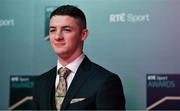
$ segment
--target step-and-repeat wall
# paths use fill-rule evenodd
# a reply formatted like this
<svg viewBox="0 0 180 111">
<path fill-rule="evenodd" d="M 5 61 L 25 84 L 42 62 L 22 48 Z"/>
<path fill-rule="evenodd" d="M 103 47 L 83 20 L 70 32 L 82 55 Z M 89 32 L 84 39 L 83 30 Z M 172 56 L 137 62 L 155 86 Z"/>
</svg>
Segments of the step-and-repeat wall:
<svg viewBox="0 0 180 111">
<path fill-rule="evenodd" d="M 177 108 L 179 103 L 180 95 L 180 87 L 178 83 L 180 72 L 180 1 L 178 0 L 126 0 L 63 0 L 1 0 L 0 3 L 0 80 L 0 109 L 14 109 L 23 102 L 33 99 L 27 92 L 28 97 L 19 99 L 24 93 L 22 92 L 31 91 L 28 89 L 33 87 L 33 77 L 40 75 L 56 65 L 56 57 L 51 48 L 48 39 L 48 29 L 49 15 L 57 6 L 65 4 L 72 4 L 82 9 L 85 13 L 87 17 L 88 28 L 90 32 L 88 39 L 86 41 L 84 49 L 85 54 L 93 61 L 113 72 L 119 75 L 123 83 L 127 109 L 166 109 Z"/>
</svg>

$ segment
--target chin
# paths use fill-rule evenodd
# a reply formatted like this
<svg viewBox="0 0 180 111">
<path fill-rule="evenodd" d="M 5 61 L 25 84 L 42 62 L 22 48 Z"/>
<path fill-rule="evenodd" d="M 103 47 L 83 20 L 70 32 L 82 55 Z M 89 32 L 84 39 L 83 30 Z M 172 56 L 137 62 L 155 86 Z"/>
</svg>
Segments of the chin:
<svg viewBox="0 0 180 111">
<path fill-rule="evenodd" d="M 56 55 L 60 56 L 64 56 L 67 55 L 65 51 L 55 51 Z"/>
</svg>

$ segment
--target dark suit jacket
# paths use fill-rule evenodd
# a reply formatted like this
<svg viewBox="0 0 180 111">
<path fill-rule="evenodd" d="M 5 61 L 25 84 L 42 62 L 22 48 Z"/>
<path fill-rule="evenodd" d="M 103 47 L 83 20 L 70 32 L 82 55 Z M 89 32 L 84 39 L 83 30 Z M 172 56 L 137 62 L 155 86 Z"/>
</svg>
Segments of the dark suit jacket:
<svg viewBox="0 0 180 111">
<path fill-rule="evenodd" d="M 80 65 L 72 82 L 67 92 L 61 108 L 61 110 L 90 110 L 88 109 L 95 110 L 103 110 L 108 109 L 117 110 L 119 109 L 124 110 L 125 108 L 125 98 L 124 96 L 122 84 L 120 78 L 116 75 L 111 72 L 110 72 L 98 65 L 92 62 L 86 57 L 85 58 Z M 56 67 L 54 67 L 54 68 L 44 74 L 40 76 L 39 77 L 36 82 L 34 88 L 33 105 L 33 109 L 49 110 L 56 109 L 55 104 L 55 85 L 56 71 Z M 84 98 L 84 100 L 73 103 L 71 103 L 73 99 L 77 99 L 80 98 Z"/>
</svg>

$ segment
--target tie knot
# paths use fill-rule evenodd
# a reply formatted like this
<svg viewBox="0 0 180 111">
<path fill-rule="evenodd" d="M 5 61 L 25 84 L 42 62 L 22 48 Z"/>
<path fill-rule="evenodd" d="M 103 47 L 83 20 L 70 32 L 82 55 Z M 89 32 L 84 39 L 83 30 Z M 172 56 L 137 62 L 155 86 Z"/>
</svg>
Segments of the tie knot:
<svg viewBox="0 0 180 111">
<path fill-rule="evenodd" d="M 62 67 L 58 70 L 58 75 L 59 73 L 60 77 L 64 77 L 66 79 L 68 75 L 69 75 L 71 71 L 67 68 L 66 67 Z"/>
</svg>

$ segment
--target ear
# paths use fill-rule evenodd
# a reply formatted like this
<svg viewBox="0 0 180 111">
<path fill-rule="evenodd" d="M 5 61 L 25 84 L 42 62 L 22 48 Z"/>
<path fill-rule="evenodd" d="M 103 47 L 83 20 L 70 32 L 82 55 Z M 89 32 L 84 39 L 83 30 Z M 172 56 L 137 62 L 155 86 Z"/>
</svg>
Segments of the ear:
<svg viewBox="0 0 180 111">
<path fill-rule="evenodd" d="M 85 38 L 87 38 L 89 33 L 88 29 L 83 29 L 81 35 L 82 33 L 82 37 L 81 40 L 83 41 L 87 39 Z"/>
</svg>

